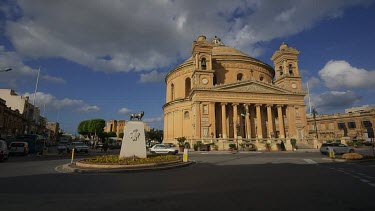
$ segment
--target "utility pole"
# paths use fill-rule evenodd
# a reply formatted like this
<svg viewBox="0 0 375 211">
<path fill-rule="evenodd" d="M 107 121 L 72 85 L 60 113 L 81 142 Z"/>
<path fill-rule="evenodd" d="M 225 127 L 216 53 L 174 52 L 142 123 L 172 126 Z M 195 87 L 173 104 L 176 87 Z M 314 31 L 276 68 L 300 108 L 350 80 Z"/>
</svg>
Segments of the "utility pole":
<svg viewBox="0 0 375 211">
<path fill-rule="evenodd" d="M 318 136 L 317 125 L 316 116 L 318 113 L 316 111 L 314 106 L 312 110 L 312 112 L 314 121 L 315 129 L 316 137 L 318 140 Z"/>
</svg>

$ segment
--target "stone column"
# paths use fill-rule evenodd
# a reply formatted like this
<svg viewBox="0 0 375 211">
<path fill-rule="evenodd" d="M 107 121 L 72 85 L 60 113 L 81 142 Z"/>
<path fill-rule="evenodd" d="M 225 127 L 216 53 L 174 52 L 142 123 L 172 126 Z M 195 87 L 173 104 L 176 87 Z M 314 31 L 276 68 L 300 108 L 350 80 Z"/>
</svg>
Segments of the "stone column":
<svg viewBox="0 0 375 211">
<path fill-rule="evenodd" d="M 249 105 L 245 104 L 244 104 L 246 112 L 245 118 L 246 132 L 246 138 L 250 139 L 251 137 L 251 127 L 250 120 Z"/>
<path fill-rule="evenodd" d="M 255 107 L 256 105 L 256 110 L 257 126 L 257 131 L 258 137 L 256 138 L 263 138 L 262 129 L 262 123 L 261 119 L 262 121 L 261 114 L 261 104 L 256 104 Z"/>
<path fill-rule="evenodd" d="M 237 124 L 239 124 L 238 119 L 237 103 L 234 103 L 232 104 L 233 108 L 233 125 L 234 137 L 236 140 L 238 132 L 237 129 Z"/>
<path fill-rule="evenodd" d="M 226 107 L 227 103 L 221 103 L 222 119 L 222 136 L 223 138 L 227 138 L 227 134 L 226 121 Z"/>
<path fill-rule="evenodd" d="M 201 111 L 200 106 L 201 108 L 201 103 L 199 102 L 195 102 L 195 112 L 196 110 L 195 115 L 196 115 L 195 122 L 195 130 L 196 138 L 201 138 L 201 113 L 200 113 Z"/>
<path fill-rule="evenodd" d="M 265 105 L 267 106 L 267 110 L 268 124 L 268 133 L 269 131 L 268 135 L 270 139 L 271 138 L 271 134 L 274 134 L 273 127 L 272 111 L 272 105 L 270 104 Z"/>
<path fill-rule="evenodd" d="M 283 105 L 277 105 L 278 115 L 278 121 L 279 125 L 280 137 L 278 138 L 285 138 L 284 122 L 283 120 L 282 109 Z"/>
<path fill-rule="evenodd" d="M 215 102 L 212 102 L 208 105 L 210 106 L 209 108 L 209 112 L 210 116 L 209 114 L 211 129 L 210 127 L 211 131 L 209 135 L 211 137 L 212 137 L 211 133 L 213 133 L 213 137 L 216 138 L 216 125 L 215 108 Z"/>
</svg>

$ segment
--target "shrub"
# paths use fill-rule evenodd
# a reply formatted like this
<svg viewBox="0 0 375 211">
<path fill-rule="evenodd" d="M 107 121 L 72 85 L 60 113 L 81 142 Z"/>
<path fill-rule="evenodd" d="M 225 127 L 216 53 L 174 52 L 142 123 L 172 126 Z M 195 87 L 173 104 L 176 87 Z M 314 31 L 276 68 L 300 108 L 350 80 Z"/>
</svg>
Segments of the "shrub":
<svg viewBox="0 0 375 211">
<path fill-rule="evenodd" d="M 230 144 L 229 145 L 229 149 L 232 150 L 236 150 L 237 149 L 236 144 L 232 144 L 234 143 Z"/>
<path fill-rule="evenodd" d="M 295 148 L 297 140 L 295 139 L 291 139 L 291 144 L 293 148 Z"/>
<path fill-rule="evenodd" d="M 179 148 L 180 147 L 184 147 L 185 145 L 186 137 L 180 137 L 176 138 L 176 139 L 178 143 Z"/>
<path fill-rule="evenodd" d="M 264 145 L 266 149 L 267 150 L 271 150 L 271 143 L 266 142 Z"/>
<path fill-rule="evenodd" d="M 363 159 L 363 156 L 357 153 L 347 153 L 343 155 L 342 156 L 343 159 L 352 160 Z"/>
</svg>

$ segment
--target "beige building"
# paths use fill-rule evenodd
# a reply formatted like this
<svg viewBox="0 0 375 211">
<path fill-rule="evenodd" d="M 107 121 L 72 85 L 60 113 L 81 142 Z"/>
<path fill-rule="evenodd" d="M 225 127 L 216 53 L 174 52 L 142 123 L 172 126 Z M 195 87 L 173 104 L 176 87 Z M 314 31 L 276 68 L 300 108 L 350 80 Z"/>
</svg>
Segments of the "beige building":
<svg viewBox="0 0 375 211">
<path fill-rule="evenodd" d="M 367 128 L 371 128 L 375 131 L 375 108 L 369 109 L 364 109 L 363 105 L 362 107 L 353 108 L 344 110 L 348 113 L 342 114 L 337 113 L 333 115 L 319 115 L 314 119 L 311 115 L 307 120 L 309 132 L 309 138 L 315 138 L 318 134 L 318 139 L 323 141 L 328 140 L 335 140 L 339 139 L 343 137 L 348 137 L 351 139 L 359 139 L 368 140 L 368 133 Z"/>
<path fill-rule="evenodd" d="M 59 132 L 59 123 L 57 122 L 48 122 L 46 123 L 46 127 L 48 134 L 49 140 L 56 141 L 57 141 L 57 136 Z"/>
<path fill-rule="evenodd" d="M 0 89 L 0 99 L 1 97 L 4 101 L 5 99 L 6 106 L 15 111 L 18 111 L 22 115 L 24 119 L 23 124 L 23 131 L 19 131 L 22 133 L 44 133 L 45 123 L 46 123 L 45 118 L 44 118 L 40 116 L 40 112 L 38 107 L 34 107 L 29 101 L 29 98 L 18 95 L 14 90 L 8 89 Z"/>
<path fill-rule="evenodd" d="M 26 119 L 20 114 L 18 110 L 13 110 L 10 108 L 6 106 L 6 101 L 0 98 L 0 138 L 13 137 L 17 135 L 22 133 L 24 131 L 23 127 L 24 127 L 23 123 Z"/>
<path fill-rule="evenodd" d="M 107 123 L 105 129 L 104 127 L 104 132 L 115 132 L 117 136 L 118 138 L 119 136 L 119 134 L 124 132 L 125 127 L 128 122 L 124 120 L 109 120 Z M 150 131 L 150 127 L 145 123 L 144 122 L 145 131 Z"/>
<path fill-rule="evenodd" d="M 175 138 L 183 136 L 190 140 L 228 139 L 236 139 L 241 138 L 251 140 L 274 139 L 300 139 L 306 136 L 306 118 L 304 98 L 306 92 L 302 90 L 301 77 L 299 73 L 298 62 L 299 51 L 283 43 L 272 57 L 274 68 L 236 49 L 222 44 L 220 39 L 216 37 L 209 41 L 206 37 L 201 35 L 192 43 L 191 57 L 168 73 L 165 78 L 166 86 L 166 102 L 164 106 L 164 142 L 175 142 Z"/>
</svg>

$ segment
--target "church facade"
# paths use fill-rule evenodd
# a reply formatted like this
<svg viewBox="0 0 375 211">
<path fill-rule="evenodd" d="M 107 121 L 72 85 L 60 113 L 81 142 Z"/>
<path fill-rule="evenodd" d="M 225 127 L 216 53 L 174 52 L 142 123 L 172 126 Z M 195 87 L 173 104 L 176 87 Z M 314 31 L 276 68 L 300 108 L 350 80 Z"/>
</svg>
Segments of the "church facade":
<svg viewBox="0 0 375 211">
<path fill-rule="evenodd" d="M 165 78 L 166 86 L 166 102 L 163 107 L 164 113 L 164 142 L 176 142 L 176 137 L 185 137 L 189 140 L 224 140 L 245 139 L 249 140 L 292 139 L 301 139 L 307 136 L 306 117 L 304 98 L 306 93 L 302 88 L 302 81 L 298 67 L 298 59 L 299 51 L 283 43 L 272 57 L 274 68 L 234 48 L 224 45 L 218 37 L 208 40 L 202 34 L 192 43 L 191 57 L 168 73 Z"/>
</svg>

